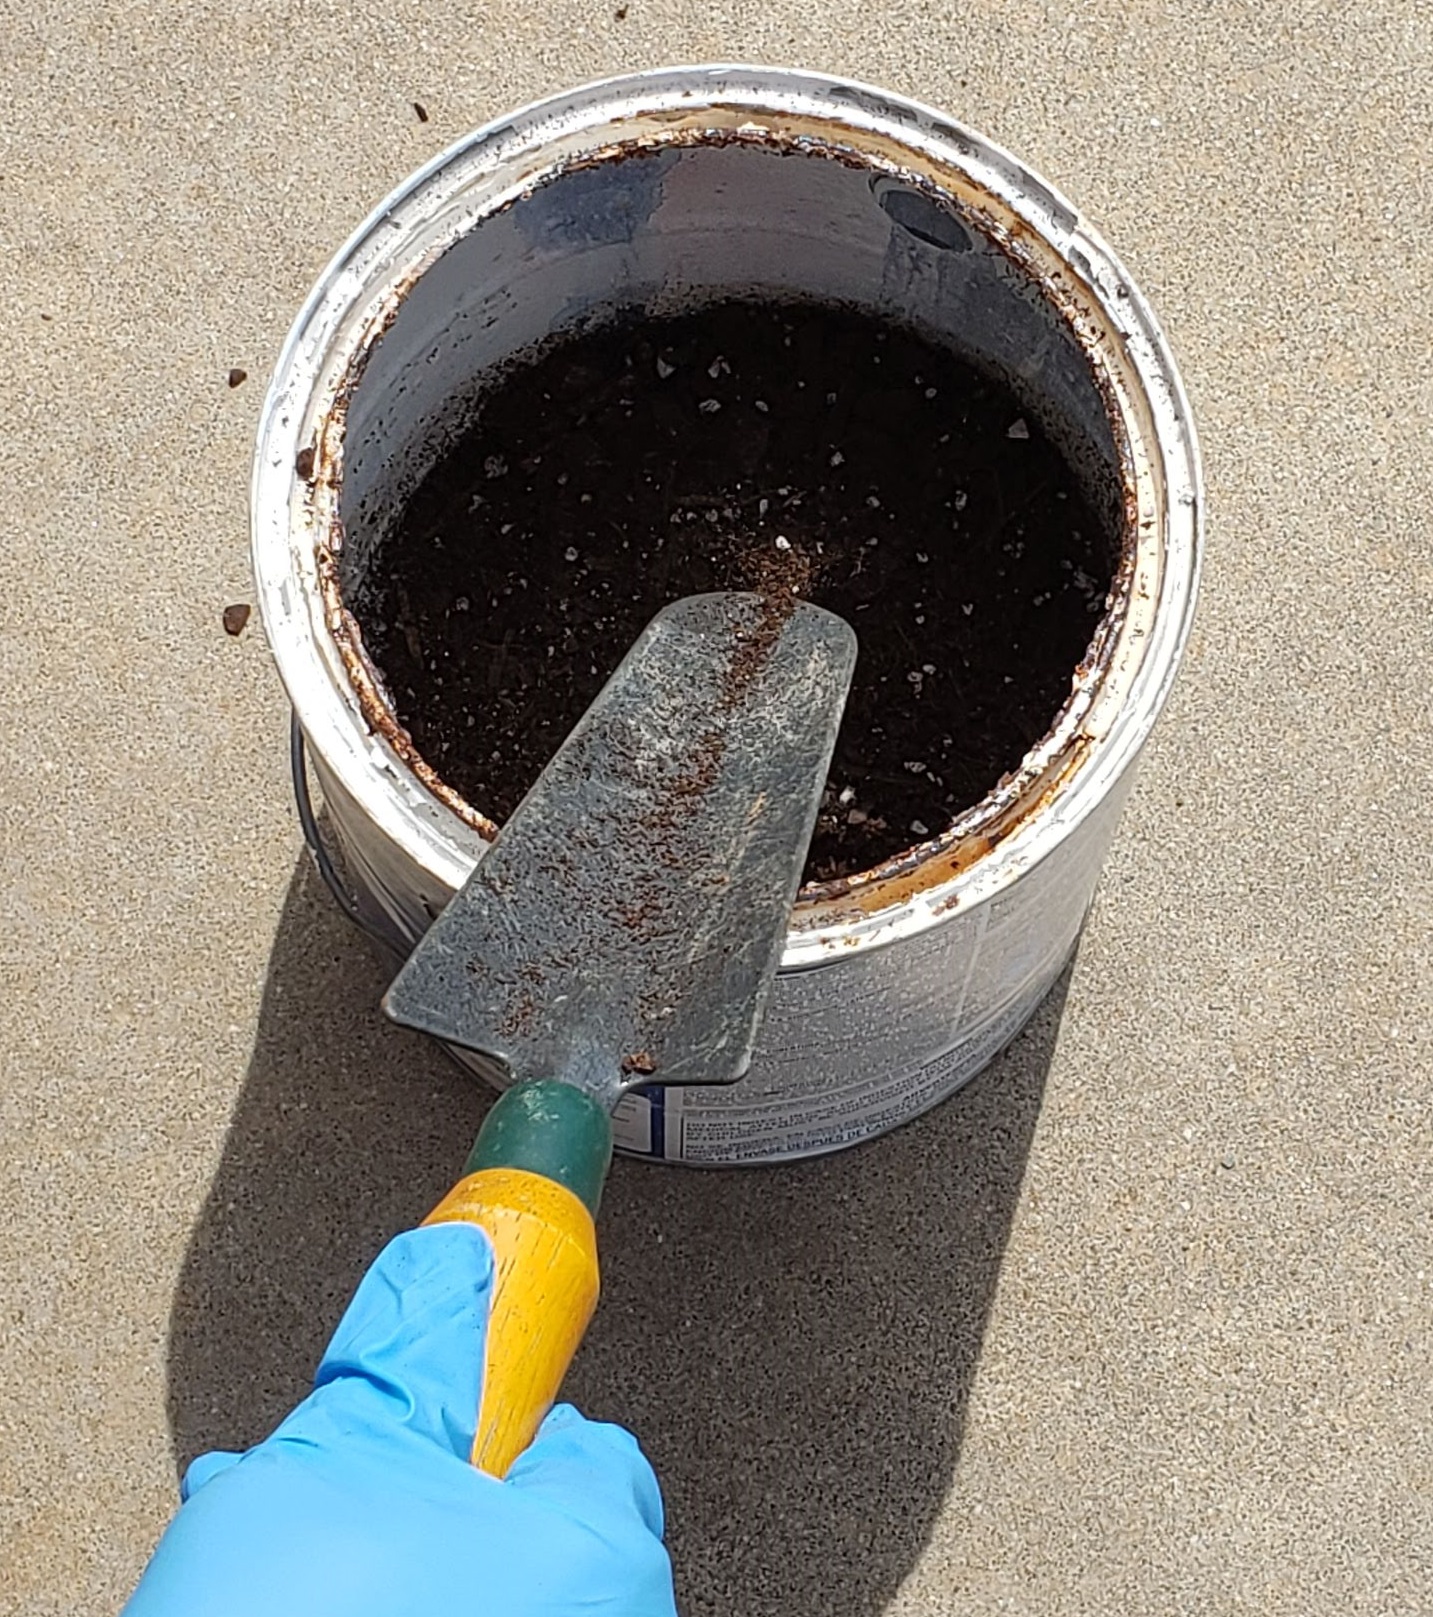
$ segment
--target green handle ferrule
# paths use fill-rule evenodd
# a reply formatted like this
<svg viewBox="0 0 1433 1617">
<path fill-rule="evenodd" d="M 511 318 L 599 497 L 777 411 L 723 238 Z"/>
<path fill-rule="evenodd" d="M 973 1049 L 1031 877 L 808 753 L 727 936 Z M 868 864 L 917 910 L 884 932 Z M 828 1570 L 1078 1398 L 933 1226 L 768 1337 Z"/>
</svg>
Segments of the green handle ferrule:
<svg viewBox="0 0 1433 1617">
<path fill-rule="evenodd" d="M 465 1165 L 465 1175 L 487 1168 L 512 1168 L 540 1174 L 572 1190 L 595 1217 L 612 1156 L 612 1130 L 609 1112 L 584 1092 L 563 1082 L 540 1080 L 518 1084 L 502 1093 L 485 1119 Z"/>
</svg>

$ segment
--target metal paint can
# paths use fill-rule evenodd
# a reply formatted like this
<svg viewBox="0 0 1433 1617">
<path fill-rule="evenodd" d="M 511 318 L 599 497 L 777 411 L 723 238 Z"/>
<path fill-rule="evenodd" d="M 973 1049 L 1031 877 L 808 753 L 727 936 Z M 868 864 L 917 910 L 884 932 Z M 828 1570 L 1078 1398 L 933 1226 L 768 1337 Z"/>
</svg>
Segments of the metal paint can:
<svg viewBox="0 0 1433 1617">
<path fill-rule="evenodd" d="M 1182 385 L 1156 320 L 1114 255 L 1071 206 L 1014 157 L 935 111 L 868 86 L 787 70 L 718 66 L 645 73 L 562 93 L 474 133 L 410 178 L 366 221 L 325 271 L 290 332 L 263 409 L 252 484 L 253 553 L 263 618 L 305 749 L 320 783 L 356 917 L 404 953 L 465 879 L 497 828 L 435 775 L 397 723 L 349 608 L 403 501 L 470 418 L 485 379 L 548 336 L 635 306 L 656 314 L 735 294 L 815 295 L 910 321 L 1011 385 L 1061 447 L 1123 535 L 1123 557 L 1101 622 L 1055 723 L 1012 773 L 940 834 L 868 873 L 802 891 L 752 1069 L 738 1086 L 631 1095 L 618 1116 L 618 1143 L 630 1153 L 693 1163 L 765 1162 L 839 1149 L 902 1123 L 961 1087 L 1019 1031 L 1055 980 L 1076 943 L 1144 741 L 1167 696 L 1189 630 L 1199 567 L 1202 492 L 1197 446 Z"/>
</svg>

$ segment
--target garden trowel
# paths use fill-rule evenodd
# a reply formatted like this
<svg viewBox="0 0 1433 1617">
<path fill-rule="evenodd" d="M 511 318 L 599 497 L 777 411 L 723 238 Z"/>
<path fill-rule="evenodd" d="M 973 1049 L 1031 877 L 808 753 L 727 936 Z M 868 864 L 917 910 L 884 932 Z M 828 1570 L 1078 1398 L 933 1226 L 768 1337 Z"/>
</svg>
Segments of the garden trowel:
<svg viewBox="0 0 1433 1617">
<path fill-rule="evenodd" d="M 462 1179 L 428 1219 L 475 1221 L 493 1241 L 498 1261 L 473 1462 L 500 1477 L 530 1441 L 550 1406 L 597 1302 L 598 1273 L 593 1219 L 612 1154 L 612 1110 L 629 1090 L 648 1084 L 728 1084 L 745 1073 L 779 962 L 855 660 L 855 635 L 839 617 L 792 597 L 708 593 L 668 605 L 649 625 L 400 972 L 383 1002 L 392 1019 L 484 1057 L 507 1087 L 484 1121 Z"/>
</svg>

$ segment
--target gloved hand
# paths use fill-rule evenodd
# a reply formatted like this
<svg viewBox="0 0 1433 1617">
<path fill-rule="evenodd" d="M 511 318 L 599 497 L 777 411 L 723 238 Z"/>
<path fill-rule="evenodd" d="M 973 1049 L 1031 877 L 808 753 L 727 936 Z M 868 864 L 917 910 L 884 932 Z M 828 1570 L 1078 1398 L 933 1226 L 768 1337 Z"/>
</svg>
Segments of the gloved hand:
<svg viewBox="0 0 1433 1617">
<path fill-rule="evenodd" d="M 657 1481 L 631 1435 L 560 1405 L 501 1483 L 470 1465 L 494 1265 L 488 1239 L 471 1224 L 442 1223 L 410 1231 L 391 1242 L 364 1277 L 318 1369 L 314 1391 L 266 1440 L 243 1455 L 216 1452 L 196 1459 L 183 1481 L 183 1506 L 167 1530 L 123 1617 L 527 1617 L 676 1617 Z"/>
</svg>

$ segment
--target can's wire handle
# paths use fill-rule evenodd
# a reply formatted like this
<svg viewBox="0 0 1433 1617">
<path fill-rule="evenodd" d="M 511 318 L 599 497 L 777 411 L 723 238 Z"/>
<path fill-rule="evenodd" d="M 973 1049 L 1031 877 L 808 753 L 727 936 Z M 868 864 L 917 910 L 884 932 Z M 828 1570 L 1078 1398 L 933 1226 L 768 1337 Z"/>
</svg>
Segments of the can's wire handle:
<svg viewBox="0 0 1433 1617">
<path fill-rule="evenodd" d="M 307 765 L 306 740 L 295 713 L 291 718 L 290 754 L 294 793 L 299 820 L 306 845 L 316 871 L 343 912 L 356 927 L 376 942 L 406 958 L 412 946 L 395 932 L 377 925 L 364 913 L 341 879 L 323 840 L 312 802 Z"/>
</svg>

